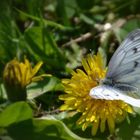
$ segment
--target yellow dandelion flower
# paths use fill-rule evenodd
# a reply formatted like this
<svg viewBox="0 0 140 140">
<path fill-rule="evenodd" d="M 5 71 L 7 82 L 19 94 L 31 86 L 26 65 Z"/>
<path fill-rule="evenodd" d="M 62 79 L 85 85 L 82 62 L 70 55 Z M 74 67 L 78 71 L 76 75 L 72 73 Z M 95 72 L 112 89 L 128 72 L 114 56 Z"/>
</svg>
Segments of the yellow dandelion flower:
<svg viewBox="0 0 140 140">
<path fill-rule="evenodd" d="M 63 83 L 66 94 L 60 96 L 60 100 L 64 100 L 64 104 L 59 108 L 62 110 L 75 110 L 82 113 L 82 115 L 77 122 L 77 124 L 81 124 L 82 126 L 82 130 L 86 130 L 87 126 L 92 125 L 92 133 L 94 136 L 97 132 L 98 128 L 100 128 L 100 131 L 104 133 L 106 126 L 107 123 L 110 133 L 113 133 L 115 129 L 115 123 L 123 121 L 126 117 L 127 113 L 132 113 L 133 111 L 131 107 L 127 104 L 122 101 L 118 100 L 99 100 L 91 98 L 89 94 L 90 90 L 94 87 L 98 86 L 101 79 L 104 79 L 106 74 L 107 70 L 104 66 L 103 60 L 100 53 L 96 53 L 98 54 L 93 56 L 88 54 L 87 58 L 82 60 L 82 64 L 84 68 L 84 71 L 77 69 L 75 73 L 73 70 L 71 79 L 65 79 L 61 82 Z"/>
<path fill-rule="evenodd" d="M 16 59 L 14 59 L 7 63 L 7 65 L 5 67 L 3 75 L 4 84 L 8 97 L 8 98 L 10 101 L 14 101 L 25 100 L 27 95 L 26 94 L 26 86 L 30 84 L 31 82 L 40 80 L 42 78 L 42 74 L 41 76 L 35 76 L 35 75 L 38 71 L 40 68 L 42 64 L 42 62 L 37 63 L 33 69 L 29 61 L 28 61 L 25 57 L 24 62 L 20 62 Z"/>
</svg>

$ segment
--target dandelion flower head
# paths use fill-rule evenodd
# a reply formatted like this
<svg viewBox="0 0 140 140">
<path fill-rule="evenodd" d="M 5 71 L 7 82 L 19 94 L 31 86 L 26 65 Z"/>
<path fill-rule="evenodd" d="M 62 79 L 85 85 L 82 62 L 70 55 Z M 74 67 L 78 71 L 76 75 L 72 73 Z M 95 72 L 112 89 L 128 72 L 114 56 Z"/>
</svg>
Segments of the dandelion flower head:
<svg viewBox="0 0 140 140">
<path fill-rule="evenodd" d="M 72 72 L 72 76 L 71 79 L 63 79 L 62 82 L 64 86 L 65 94 L 60 96 L 60 99 L 64 101 L 64 104 L 59 108 L 62 110 L 74 110 L 81 113 L 82 114 L 78 121 L 77 120 L 77 124 L 82 125 L 82 130 L 85 130 L 88 126 L 92 126 L 92 135 L 96 135 L 98 128 L 102 132 L 104 132 L 106 128 L 109 129 L 110 133 L 113 133 L 115 129 L 115 123 L 121 122 L 125 119 L 127 114 L 133 112 L 132 107 L 120 100 L 99 100 L 91 98 L 89 94 L 91 89 L 99 85 L 100 81 L 104 79 L 106 75 L 107 69 L 104 65 L 105 65 L 101 53 L 98 52 L 97 55 L 93 55 L 89 54 L 86 58 L 82 60 L 82 63 L 84 70 L 76 69 L 78 70 Z"/>
</svg>

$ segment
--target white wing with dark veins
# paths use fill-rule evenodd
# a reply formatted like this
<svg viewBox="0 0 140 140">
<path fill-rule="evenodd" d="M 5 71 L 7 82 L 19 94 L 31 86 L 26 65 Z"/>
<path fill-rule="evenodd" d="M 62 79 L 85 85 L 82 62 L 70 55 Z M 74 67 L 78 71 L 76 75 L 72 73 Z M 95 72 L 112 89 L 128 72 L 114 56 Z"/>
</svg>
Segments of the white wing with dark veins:
<svg viewBox="0 0 140 140">
<path fill-rule="evenodd" d="M 129 34 L 116 51 L 112 57 L 109 63 L 107 74 L 106 78 L 108 79 L 112 79 L 113 80 L 117 83 L 122 83 L 127 84 L 131 86 L 133 86 L 138 89 L 137 94 L 140 94 L 140 29 L 137 29 L 135 30 Z"/>
</svg>

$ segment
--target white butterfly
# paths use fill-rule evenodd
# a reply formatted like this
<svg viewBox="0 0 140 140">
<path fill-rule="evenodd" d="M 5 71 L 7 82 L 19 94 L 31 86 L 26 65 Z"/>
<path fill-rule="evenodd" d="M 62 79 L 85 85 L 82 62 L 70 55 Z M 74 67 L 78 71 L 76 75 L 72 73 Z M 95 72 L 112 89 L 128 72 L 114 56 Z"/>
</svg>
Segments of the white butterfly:
<svg viewBox="0 0 140 140">
<path fill-rule="evenodd" d="M 108 70 L 106 76 L 107 77 L 103 80 L 102 84 L 96 87 L 91 89 L 89 94 L 92 98 L 96 99 L 115 100 L 121 100 L 131 105 L 136 107 L 140 107 L 140 29 L 136 29 L 129 34 L 116 51 L 112 57 L 109 63 Z"/>
</svg>

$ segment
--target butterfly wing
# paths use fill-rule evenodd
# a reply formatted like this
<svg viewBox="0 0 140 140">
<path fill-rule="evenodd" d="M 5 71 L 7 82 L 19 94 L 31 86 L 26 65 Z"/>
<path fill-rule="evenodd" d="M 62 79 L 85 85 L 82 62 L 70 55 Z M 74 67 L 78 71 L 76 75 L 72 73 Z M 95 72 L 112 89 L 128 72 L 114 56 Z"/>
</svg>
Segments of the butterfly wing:
<svg viewBox="0 0 140 140">
<path fill-rule="evenodd" d="M 116 83 L 121 83 L 132 86 L 136 87 L 138 90 L 139 93 L 140 91 L 140 29 L 137 29 L 135 30 L 129 34 L 116 51 L 112 57 L 109 63 L 108 70 L 106 78 L 108 79 L 112 79 Z"/>
<path fill-rule="evenodd" d="M 93 88 L 90 90 L 90 94 L 89 94 L 93 99 L 97 99 L 112 100 L 121 100 L 131 105 L 136 107 L 140 107 L 140 99 L 136 99 L 129 96 L 128 96 L 122 92 L 114 88 L 108 86 L 102 85 L 100 86 L 96 86 L 98 87 Z"/>
</svg>

